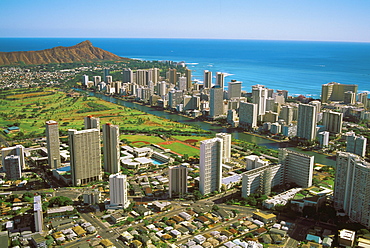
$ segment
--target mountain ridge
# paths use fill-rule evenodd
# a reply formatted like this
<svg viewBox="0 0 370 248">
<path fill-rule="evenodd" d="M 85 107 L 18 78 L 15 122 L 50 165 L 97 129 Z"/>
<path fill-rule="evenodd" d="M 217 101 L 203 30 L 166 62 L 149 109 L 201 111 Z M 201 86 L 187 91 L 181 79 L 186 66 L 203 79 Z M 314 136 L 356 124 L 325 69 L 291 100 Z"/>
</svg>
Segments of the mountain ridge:
<svg viewBox="0 0 370 248">
<path fill-rule="evenodd" d="M 110 52 L 104 50 L 100 48 L 94 47 L 90 41 L 87 40 L 72 46 L 68 47 L 60 46 L 42 50 L 34 51 L 27 51 L 5 52 L 0 52 L 0 65 L 18 65 L 23 63 L 28 65 L 35 64 L 63 63 L 84 62 L 90 62 L 108 60 L 120 60 L 125 59 Z"/>
</svg>

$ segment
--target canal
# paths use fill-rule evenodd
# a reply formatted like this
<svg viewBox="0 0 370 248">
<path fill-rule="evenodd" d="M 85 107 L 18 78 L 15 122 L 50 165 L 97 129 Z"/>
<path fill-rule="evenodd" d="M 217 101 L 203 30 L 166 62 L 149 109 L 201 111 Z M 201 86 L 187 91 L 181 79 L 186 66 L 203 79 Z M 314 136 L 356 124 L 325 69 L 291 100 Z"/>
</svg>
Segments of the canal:
<svg viewBox="0 0 370 248">
<path fill-rule="evenodd" d="M 186 124 L 191 125 L 195 125 L 206 131 L 220 132 L 224 132 L 231 133 L 233 138 L 245 141 L 273 149 L 286 148 L 312 156 L 315 156 L 315 163 L 319 163 L 321 164 L 335 166 L 335 160 L 331 157 L 325 155 L 310 151 L 303 151 L 295 147 L 291 147 L 289 143 L 285 142 L 277 142 L 264 138 L 258 137 L 254 135 L 242 132 L 231 128 L 227 128 L 219 126 L 196 120 L 172 113 L 167 112 L 135 103 L 122 100 L 96 92 L 84 91 L 88 93 L 89 95 L 97 97 L 103 100 L 124 106 L 129 108 L 133 108 L 153 115 Z M 76 90 L 83 91 L 80 89 L 74 89 Z"/>
</svg>

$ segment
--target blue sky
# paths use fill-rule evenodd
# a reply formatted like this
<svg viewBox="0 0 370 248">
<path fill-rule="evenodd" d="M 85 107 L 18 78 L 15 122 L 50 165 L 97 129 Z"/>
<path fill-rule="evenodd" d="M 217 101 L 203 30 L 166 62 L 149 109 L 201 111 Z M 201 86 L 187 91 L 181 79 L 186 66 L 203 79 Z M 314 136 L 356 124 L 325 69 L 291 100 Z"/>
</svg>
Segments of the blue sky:
<svg viewBox="0 0 370 248">
<path fill-rule="evenodd" d="M 85 38 L 106 37 L 129 38 L 204 38 L 229 39 L 302 40 L 341 41 L 351 41 L 370 42 L 370 0 L 252 0 L 184 0 L 180 1 L 168 0 L 72 0 L 57 1 L 49 0 L 0 0 L 0 37 L 81 37 Z"/>
</svg>

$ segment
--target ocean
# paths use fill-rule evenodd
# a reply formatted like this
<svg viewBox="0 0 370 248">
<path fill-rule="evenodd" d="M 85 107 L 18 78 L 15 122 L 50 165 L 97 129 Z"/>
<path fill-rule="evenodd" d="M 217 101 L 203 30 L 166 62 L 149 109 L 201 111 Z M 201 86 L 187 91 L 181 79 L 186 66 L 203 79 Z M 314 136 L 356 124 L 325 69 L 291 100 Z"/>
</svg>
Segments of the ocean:
<svg viewBox="0 0 370 248">
<path fill-rule="evenodd" d="M 149 39 L 127 38 L 0 38 L 0 52 L 40 50 L 59 46 L 71 46 L 88 39 L 96 46 L 120 56 L 145 60 L 169 60 L 178 62 L 184 61 L 193 72 L 193 80 L 203 81 L 203 70 L 212 71 L 214 76 L 218 72 L 226 73 L 225 84 L 233 79 L 243 82 L 242 89 L 250 93 L 252 85 L 260 84 L 273 89 L 281 89 L 288 90 L 290 95 L 304 95 L 308 97 L 319 98 L 321 93 L 321 85 L 326 83 L 333 82 L 348 84 L 357 84 L 359 92 L 370 91 L 370 43 L 326 42 L 296 41 L 233 40 L 207 39 Z"/>
</svg>

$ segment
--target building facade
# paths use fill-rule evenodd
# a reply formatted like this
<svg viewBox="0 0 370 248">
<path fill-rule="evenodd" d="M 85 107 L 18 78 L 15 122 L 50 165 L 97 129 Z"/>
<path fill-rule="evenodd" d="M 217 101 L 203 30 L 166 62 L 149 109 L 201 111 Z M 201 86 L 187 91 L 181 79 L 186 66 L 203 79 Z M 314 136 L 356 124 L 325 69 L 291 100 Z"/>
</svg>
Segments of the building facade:
<svg viewBox="0 0 370 248">
<path fill-rule="evenodd" d="M 90 115 L 85 117 L 84 118 L 84 127 L 85 131 L 87 129 L 98 129 L 100 132 L 100 119 L 92 116 Z"/>
<path fill-rule="evenodd" d="M 358 222 L 368 228 L 370 227 L 370 191 L 369 193 L 370 185 L 370 164 L 359 158 L 358 156 L 351 153 L 343 152 L 337 152 L 335 183 L 334 188 L 334 208 L 339 211 L 343 211 L 352 221 Z"/>
<path fill-rule="evenodd" d="M 299 104 L 298 111 L 297 133 L 297 137 L 305 139 L 311 141 L 315 139 L 316 137 L 316 131 L 317 115 L 316 106 L 308 104 Z"/>
<path fill-rule="evenodd" d="M 244 102 L 240 102 L 239 113 L 239 124 L 241 127 L 248 128 L 256 128 L 257 126 L 258 109 L 258 105 L 253 103 Z"/>
<path fill-rule="evenodd" d="M 180 197 L 183 195 L 188 193 L 188 188 L 187 184 L 188 178 L 187 180 L 188 174 L 188 169 L 186 164 L 181 165 L 169 167 L 169 197 L 172 199 L 173 195 L 177 195 Z"/>
<path fill-rule="evenodd" d="M 200 165 L 199 167 L 200 171 L 200 175 L 199 190 L 202 195 L 206 195 L 215 191 L 219 191 L 221 187 L 222 177 L 222 161 L 223 147 L 223 143 L 222 139 L 218 138 L 215 138 L 206 140 L 200 142 Z"/>
<path fill-rule="evenodd" d="M 120 156 L 119 133 L 119 126 L 117 125 L 113 125 L 109 123 L 105 123 L 102 128 L 103 132 L 103 144 L 104 166 L 104 171 L 109 173 L 114 174 L 118 173 L 120 170 Z"/>
<path fill-rule="evenodd" d="M 127 179 L 126 175 L 118 174 L 113 174 L 109 176 L 110 194 L 110 205 L 114 207 L 123 208 L 127 208 L 130 204 L 127 198 Z"/>
<path fill-rule="evenodd" d="M 48 153 L 48 160 L 49 168 L 54 169 L 61 167 L 60 148 L 59 133 L 58 124 L 56 121 L 50 120 L 46 122 L 46 126 L 45 124 L 46 132 L 47 149 Z"/>
<path fill-rule="evenodd" d="M 217 133 L 216 136 L 216 138 L 219 138 L 223 140 L 223 152 L 222 156 L 223 162 L 230 162 L 231 158 L 231 134 L 225 133 Z"/>
<path fill-rule="evenodd" d="M 344 101 L 344 96 L 346 91 L 351 91 L 356 94 L 357 94 L 358 85 L 352 84 L 342 84 L 334 82 L 330 82 L 332 83 L 324 84 L 322 86 L 321 101 L 322 103 L 326 103 L 332 101 Z"/>
<path fill-rule="evenodd" d="M 101 180 L 101 161 L 100 142 L 99 129 L 90 129 L 79 131 L 73 129 L 69 129 L 68 132 L 69 137 L 70 155 L 70 162 L 72 178 L 72 182 L 73 186 L 79 186 L 91 182 Z"/>
<path fill-rule="evenodd" d="M 34 214 L 35 228 L 35 232 L 42 232 L 43 230 L 43 219 L 42 202 L 41 197 L 42 196 L 38 195 L 34 197 Z"/>
<path fill-rule="evenodd" d="M 323 124 L 327 132 L 339 134 L 342 132 L 343 114 L 344 113 L 335 112 L 328 110 L 327 111 L 323 111 Z"/>
</svg>

